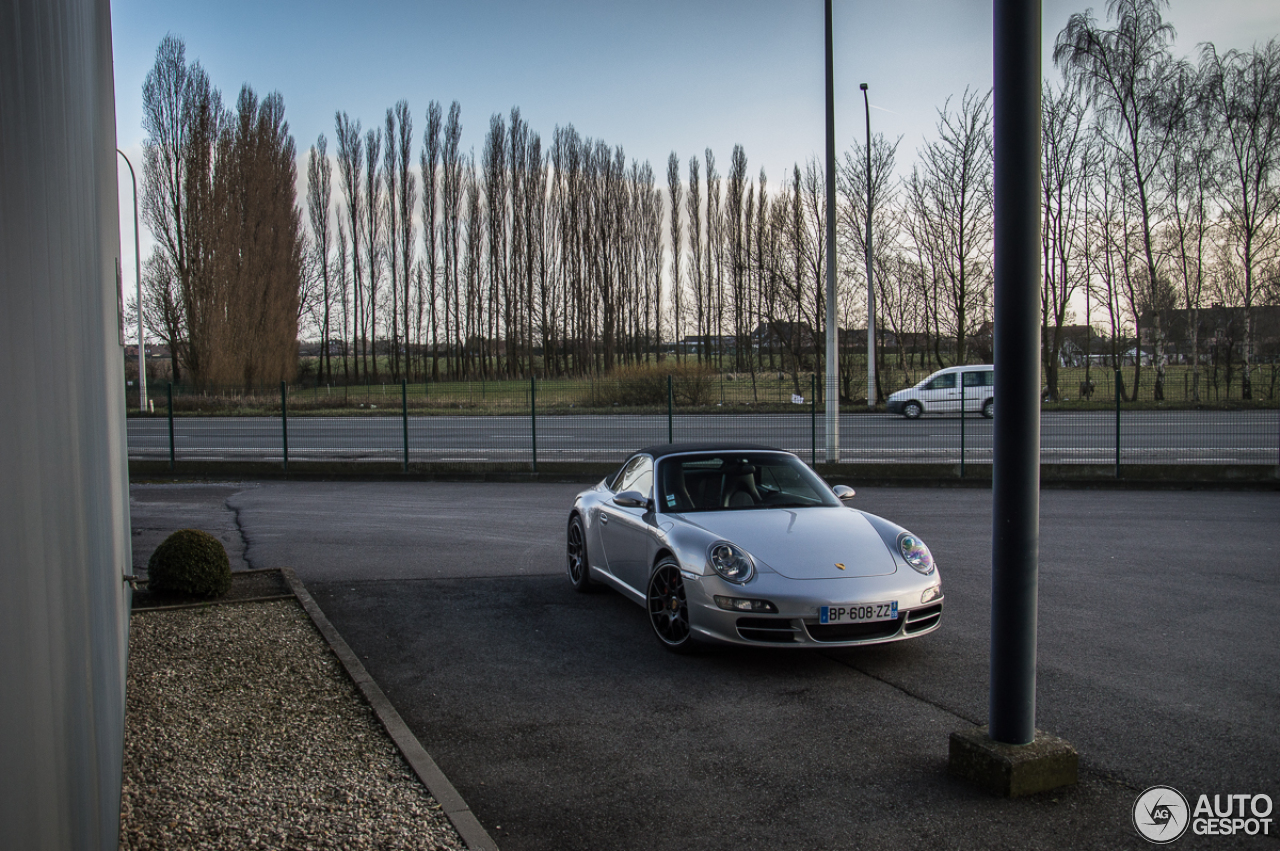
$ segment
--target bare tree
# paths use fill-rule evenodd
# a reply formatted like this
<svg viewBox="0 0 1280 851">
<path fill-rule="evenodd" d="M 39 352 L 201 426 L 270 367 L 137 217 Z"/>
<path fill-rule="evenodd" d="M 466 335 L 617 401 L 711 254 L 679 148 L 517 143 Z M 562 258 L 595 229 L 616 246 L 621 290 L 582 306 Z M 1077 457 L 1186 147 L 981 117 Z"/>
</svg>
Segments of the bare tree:
<svg viewBox="0 0 1280 851">
<path fill-rule="evenodd" d="M 463 333 L 462 301 L 460 220 L 463 210 L 464 176 L 463 158 L 460 149 L 461 125 L 459 104 L 455 100 L 450 107 L 444 129 L 442 152 L 442 206 L 444 293 L 444 321 L 446 344 L 446 366 L 451 375 L 461 375 L 461 360 L 448 361 L 449 355 L 464 340 Z M 479 215 L 478 210 L 472 210 L 475 217 Z"/>
<path fill-rule="evenodd" d="M 732 152 L 727 187 L 725 223 L 727 227 L 726 239 L 729 257 L 734 343 L 734 368 L 741 371 L 745 366 L 743 358 L 748 344 L 749 329 L 745 329 L 748 296 L 746 284 L 747 259 L 746 254 L 744 213 L 747 160 L 742 145 L 735 145 Z"/>
<path fill-rule="evenodd" d="M 707 324 L 704 341 L 709 357 L 714 355 L 717 368 L 722 367 L 722 354 L 720 340 L 723 318 L 723 286 L 724 228 L 720 180 L 713 152 L 708 147 L 704 152 L 706 171 L 706 220 L 705 271 L 702 282 L 705 289 L 704 301 L 707 307 Z"/>
<path fill-rule="evenodd" d="M 699 160 L 695 155 L 689 159 L 689 189 L 688 200 L 690 251 L 690 268 L 692 276 L 692 290 L 694 297 L 695 321 L 698 363 L 703 361 L 706 342 L 706 318 L 709 311 L 703 279 L 702 262 L 703 240 Z"/>
<path fill-rule="evenodd" d="M 1202 73 L 1196 74 L 1190 66 L 1181 66 L 1169 101 L 1188 106 L 1179 110 L 1179 119 L 1172 129 L 1184 141 L 1172 148 L 1161 164 L 1162 181 L 1167 188 L 1165 220 L 1167 224 L 1162 243 L 1171 263 L 1180 301 L 1187 318 L 1185 326 L 1192 369 L 1190 395 L 1195 402 L 1201 399 L 1200 314 L 1210 252 L 1211 231 L 1214 227 L 1209 206 L 1212 201 L 1214 171 L 1218 167 L 1217 126 L 1211 101 L 1208 97 Z"/>
<path fill-rule="evenodd" d="M 208 378 L 216 383 L 237 383 L 247 388 L 281 380 L 292 380 L 298 368 L 298 322 L 302 255 L 301 222 L 296 203 L 296 150 L 285 120 L 283 97 L 274 92 L 259 101 L 250 86 L 244 85 L 238 99 L 235 120 L 225 128 L 219 141 L 214 195 L 218 224 L 214 266 L 217 313 L 225 327 L 215 336 L 221 346 Z"/>
<path fill-rule="evenodd" d="M 1046 83 L 1042 95 L 1042 142 L 1041 193 L 1043 222 L 1042 231 L 1042 359 L 1048 398 L 1056 402 L 1060 398 L 1059 369 L 1069 305 L 1087 274 L 1083 256 L 1086 225 L 1085 218 L 1088 189 L 1095 167 L 1095 152 L 1089 148 L 1093 138 L 1086 120 L 1086 106 L 1071 87 L 1064 86 L 1056 91 Z"/>
<path fill-rule="evenodd" d="M 156 241 L 155 252 L 164 259 L 154 263 L 150 280 L 159 286 L 151 298 L 160 305 L 172 300 L 181 320 L 154 330 L 169 338 L 174 381 L 180 382 L 184 367 L 199 375 L 202 365 L 199 358 L 207 349 L 208 322 L 213 318 L 209 280 L 205 271 L 210 253 L 209 216 L 211 199 L 214 149 L 224 118 L 221 97 L 198 62 L 187 66 L 183 40 L 170 34 L 162 40 L 143 87 L 143 127 L 147 134 L 143 156 L 142 217 Z"/>
<path fill-rule="evenodd" d="M 888 290 L 906 284 L 894 276 L 894 257 L 899 248 L 899 225 L 897 207 L 897 186 L 894 176 L 897 152 L 901 137 L 890 144 L 881 133 L 872 137 L 870 159 L 864 145 L 855 142 L 852 151 L 846 152 L 837 174 L 841 202 L 837 211 L 838 237 L 842 254 L 846 259 L 841 265 L 852 272 L 853 279 L 862 281 L 858 292 L 865 291 L 865 273 L 867 258 L 867 213 L 869 204 L 872 212 L 871 232 L 873 285 L 881 302 L 892 297 Z M 876 372 L 876 393 L 879 400 L 884 398 L 880 368 Z M 885 346 L 876 345 L 877 362 L 883 364 Z M 842 369 L 841 376 L 847 388 L 851 379 L 850 371 Z M 878 343 L 884 339 L 883 326 L 877 326 Z M 868 181 L 868 160 L 871 169 Z"/>
<path fill-rule="evenodd" d="M 385 220 L 383 202 L 385 175 L 379 166 L 379 162 L 383 138 L 381 129 L 368 129 L 365 136 L 365 172 L 363 177 L 365 204 L 361 235 L 365 244 L 365 255 L 368 262 L 368 274 L 367 301 L 364 315 L 365 321 L 361 339 L 361 356 L 366 359 L 365 366 L 366 376 L 369 372 L 369 360 L 372 360 L 372 378 L 376 382 L 379 377 L 377 354 L 377 312 L 380 295 L 380 274 L 385 251 Z"/>
<path fill-rule="evenodd" d="M 1174 137 L 1168 131 L 1166 95 L 1176 68 L 1167 48 L 1174 35 L 1173 27 L 1164 21 L 1161 12 L 1168 0 L 1108 0 L 1108 18 L 1116 21 L 1115 29 L 1103 29 L 1089 11 L 1072 15 L 1055 42 L 1054 61 L 1066 72 L 1068 79 L 1082 86 L 1102 120 L 1105 142 L 1112 147 L 1129 175 L 1125 182 L 1131 190 L 1126 199 L 1139 223 L 1142 255 L 1145 261 L 1139 301 L 1151 307 L 1161 301 L 1163 287 L 1155 247 L 1158 167 Z M 1164 331 L 1159 310 L 1152 312 L 1156 362 L 1155 399 L 1163 401 L 1165 368 Z M 1133 317 L 1141 345 L 1141 315 Z M 1140 376 L 1140 358 L 1135 380 Z"/>
<path fill-rule="evenodd" d="M 668 167 L 667 171 L 670 215 L 669 223 L 671 285 L 672 328 L 673 336 L 677 346 L 676 352 L 678 357 L 678 346 L 682 336 L 683 290 L 681 277 L 682 259 L 682 225 L 681 216 L 682 188 L 680 178 L 680 163 L 676 154 L 673 150 L 668 159 Z"/>
<path fill-rule="evenodd" d="M 440 166 L 441 144 L 442 110 L 438 101 L 431 101 L 428 107 L 420 164 L 423 182 L 422 215 L 427 284 L 426 293 L 419 292 L 419 327 L 423 319 L 422 301 L 426 299 L 431 338 L 430 344 L 431 356 L 431 381 L 439 381 L 439 329 L 437 315 L 439 267 L 437 210 L 440 180 L 438 170 Z"/>
<path fill-rule="evenodd" d="M 360 137 L 360 121 L 352 122 L 344 111 L 335 114 L 335 129 L 338 148 L 338 164 L 346 201 L 346 232 L 350 239 L 350 253 L 352 286 L 350 299 L 351 311 L 349 330 L 351 336 L 349 349 L 344 345 L 344 378 L 348 379 L 348 360 L 354 368 L 354 377 L 358 382 L 360 375 L 360 338 L 364 301 L 359 232 L 363 218 L 363 195 L 361 177 L 363 166 L 363 150 Z"/>
<path fill-rule="evenodd" d="M 330 350 L 332 295 L 330 283 L 330 257 L 332 238 L 331 229 L 332 163 L 327 154 L 327 140 L 322 132 L 310 150 L 308 161 L 308 180 L 307 205 L 312 235 L 312 245 L 316 264 L 322 280 L 320 331 L 320 355 L 317 366 L 317 384 L 324 383 L 326 376 L 331 378 L 332 370 Z"/>
<path fill-rule="evenodd" d="M 907 189 L 912 221 L 911 234 L 938 287 L 934 304 L 936 329 L 940 332 L 934 344 L 944 335 L 955 341 L 955 363 L 967 362 L 967 341 L 977 326 L 987 318 L 991 302 L 992 180 L 992 141 L 990 93 L 981 96 L 966 90 L 957 113 L 950 110 L 950 101 L 939 110 L 938 139 L 926 143 L 908 181 Z M 934 353 L 939 366 L 945 365 L 937 348 Z"/>
<path fill-rule="evenodd" d="M 409 342 L 410 319 L 412 314 L 412 299 L 410 295 L 409 280 L 413 270 L 413 208 L 418 199 L 418 184 L 413 172 L 413 115 L 409 110 L 409 102 L 402 100 L 396 103 L 396 123 L 400 134 L 395 140 L 387 139 L 387 145 L 395 145 L 399 150 L 395 160 L 401 171 L 396 180 L 396 214 L 400 231 L 398 244 L 403 305 L 405 354 L 405 374 L 409 373 L 411 366 Z M 415 342 L 421 343 L 421 333 Z"/>
<path fill-rule="evenodd" d="M 1220 146 L 1224 152 L 1218 178 L 1227 238 L 1239 269 L 1237 297 L 1244 313 L 1242 394 L 1244 399 L 1251 399 L 1254 328 L 1254 307 L 1257 302 L 1262 268 L 1275 265 L 1280 244 L 1280 138 L 1280 42 L 1275 39 L 1249 53 L 1230 51 L 1220 57 L 1211 44 L 1204 47 L 1201 62 L 1208 101 L 1213 105 L 1214 123 L 1220 128 Z"/>
</svg>

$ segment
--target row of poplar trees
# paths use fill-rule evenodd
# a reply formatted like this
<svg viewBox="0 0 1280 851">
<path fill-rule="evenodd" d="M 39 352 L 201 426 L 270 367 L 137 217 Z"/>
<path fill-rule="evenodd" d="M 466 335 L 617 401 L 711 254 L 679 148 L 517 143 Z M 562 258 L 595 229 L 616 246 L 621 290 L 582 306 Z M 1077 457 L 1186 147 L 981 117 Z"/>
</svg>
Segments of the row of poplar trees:
<svg viewBox="0 0 1280 851">
<path fill-rule="evenodd" d="M 298 371 L 298 331 L 303 289 L 304 235 L 296 202 L 296 152 L 284 114 L 284 102 L 277 92 L 260 99 L 247 84 L 241 90 L 233 110 L 224 107 L 221 95 L 199 63 L 187 64 L 182 40 L 168 35 L 159 45 L 156 62 L 144 82 L 144 188 L 141 212 L 157 244 L 146 265 L 147 292 L 142 307 L 147 325 L 171 346 L 174 379 L 204 387 L 224 385 L 252 386 L 293 379 Z"/>
<path fill-rule="evenodd" d="M 258 102 L 246 88 L 234 113 L 223 113 L 199 65 L 184 66 L 180 41 L 166 38 L 148 83 L 147 210 L 159 247 L 149 266 L 151 326 L 166 328 L 192 377 L 243 382 L 270 380 L 293 366 L 298 321 L 320 338 L 319 382 L 605 373 L 672 353 L 742 372 L 786 370 L 798 386 L 800 372 L 820 369 L 825 336 L 825 174 L 819 162 L 796 164 L 777 185 L 749 171 L 745 150 L 736 145 L 723 172 L 712 151 L 684 160 L 671 153 L 664 182 L 617 147 L 558 126 L 547 145 L 516 110 L 490 118 L 481 151 L 463 151 L 461 106 L 429 103 L 420 135 L 407 102 L 399 102 L 372 128 L 338 111 L 333 151 L 322 134 L 306 156 L 305 245 L 293 210 L 292 150 L 277 95 Z M 1111 0 L 1105 20 L 1074 14 L 1053 45 L 1060 79 L 1044 86 L 1042 140 L 1044 368 L 1050 395 L 1058 395 L 1058 368 L 1072 323 L 1100 328 L 1111 365 L 1131 363 L 1136 388 L 1147 358 L 1125 356 L 1140 344 L 1148 354 L 1159 399 L 1172 351 L 1190 348 L 1197 389 L 1204 342 L 1198 312 L 1211 304 L 1230 305 L 1238 315 L 1244 393 L 1249 396 L 1256 309 L 1280 300 L 1280 51 L 1275 40 L 1244 53 L 1201 45 L 1197 60 L 1173 57 L 1164 0 Z M 866 222 L 870 211 L 880 374 L 886 365 L 913 371 L 989 357 L 992 280 L 991 94 L 968 91 L 939 108 L 935 137 L 924 141 L 907 171 L 896 162 L 900 142 L 874 136 L 869 150 L 856 144 L 837 166 L 840 329 L 866 328 Z M 856 398 L 854 336 L 842 337 L 842 396 Z M 278 224 L 259 230 L 229 213 L 252 208 Z M 267 325 L 280 331 L 278 347 L 238 344 L 245 332 L 264 342 Z M 258 257 L 243 240 L 280 238 Z M 264 175 L 235 188 L 237 171 Z M 215 330 L 208 316 L 238 317 Z"/>
</svg>

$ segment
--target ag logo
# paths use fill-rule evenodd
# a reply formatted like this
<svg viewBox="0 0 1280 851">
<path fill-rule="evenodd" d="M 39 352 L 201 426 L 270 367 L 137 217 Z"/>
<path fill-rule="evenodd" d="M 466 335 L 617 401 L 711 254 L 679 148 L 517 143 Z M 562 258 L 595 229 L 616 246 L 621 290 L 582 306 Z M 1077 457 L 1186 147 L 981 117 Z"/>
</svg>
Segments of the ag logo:
<svg viewBox="0 0 1280 851">
<path fill-rule="evenodd" d="M 1134 803 L 1132 817 L 1135 828 L 1148 841 L 1158 844 L 1170 843 L 1181 837 L 1188 827 L 1190 814 L 1186 799 L 1177 790 L 1167 786 L 1154 786 L 1144 791 Z"/>
</svg>

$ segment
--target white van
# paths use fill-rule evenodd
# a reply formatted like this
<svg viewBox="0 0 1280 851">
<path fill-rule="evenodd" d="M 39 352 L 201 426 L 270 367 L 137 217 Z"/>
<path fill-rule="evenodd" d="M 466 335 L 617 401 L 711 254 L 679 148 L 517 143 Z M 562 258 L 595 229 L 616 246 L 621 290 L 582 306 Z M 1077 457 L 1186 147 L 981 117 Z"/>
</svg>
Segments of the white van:
<svg viewBox="0 0 1280 851">
<path fill-rule="evenodd" d="M 964 412 L 979 412 L 988 419 L 993 417 L 994 367 L 990 365 L 967 365 L 943 369 L 932 374 L 913 387 L 895 392 L 888 397 L 886 408 L 889 413 L 900 414 L 909 419 L 915 419 L 926 413 L 959 413 L 963 400 Z"/>
</svg>

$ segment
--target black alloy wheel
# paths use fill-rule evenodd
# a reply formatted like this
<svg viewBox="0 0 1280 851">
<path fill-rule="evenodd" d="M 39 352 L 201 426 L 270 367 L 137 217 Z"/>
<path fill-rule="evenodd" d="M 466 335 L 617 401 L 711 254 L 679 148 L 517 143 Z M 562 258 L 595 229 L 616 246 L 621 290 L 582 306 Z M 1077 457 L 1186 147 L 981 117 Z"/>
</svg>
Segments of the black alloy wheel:
<svg viewBox="0 0 1280 851">
<path fill-rule="evenodd" d="M 567 535 L 567 569 L 569 581 L 575 590 L 582 592 L 590 590 L 592 585 L 584 531 L 581 518 L 576 515 L 570 519 Z"/>
<path fill-rule="evenodd" d="M 665 649 L 678 653 L 689 653 L 695 648 L 691 632 L 684 585 L 679 566 L 675 561 L 668 559 L 660 563 L 653 573 L 648 584 L 648 609 L 655 636 Z"/>
<path fill-rule="evenodd" d="M 903 408 L 903 416 L 908 419 L 917 419 L 923 414 L 923 409 L 920 403 L 916 401 L 908 401 Z"/>
</svg>

